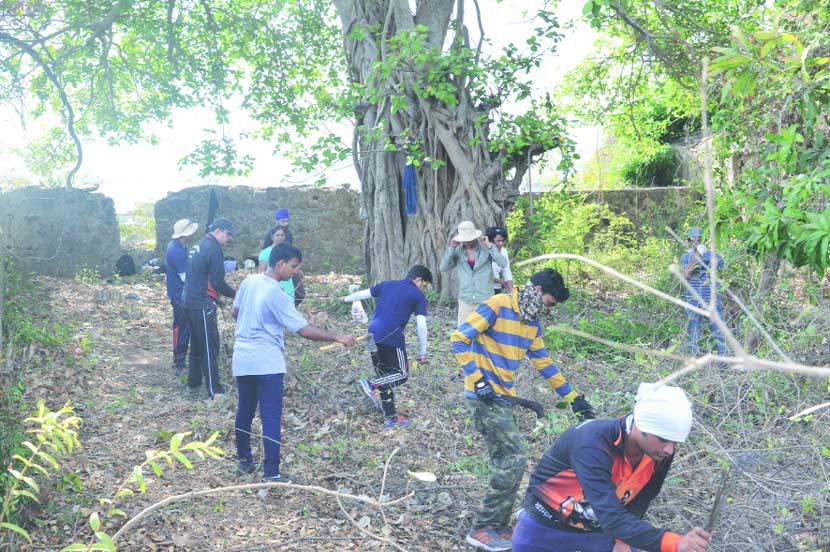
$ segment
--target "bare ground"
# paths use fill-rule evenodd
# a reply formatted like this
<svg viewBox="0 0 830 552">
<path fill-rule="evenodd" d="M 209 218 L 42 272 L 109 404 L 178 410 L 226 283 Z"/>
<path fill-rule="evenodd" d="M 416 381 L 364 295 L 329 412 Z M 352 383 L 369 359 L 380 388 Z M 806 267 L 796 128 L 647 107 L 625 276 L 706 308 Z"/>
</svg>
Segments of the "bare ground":
<svg viewBox="0 0 830 552">
<path fill-rule="evenodd" d="M 408 430 L 382 430 L 381 420 L 360 398 L 353 382 L 372 371 L 365 350 L 320 353 L 317 344 L 292 335 L 287 340 L 289 373 L 285 397 L 282 469 L 302 482 L 359 495 L 394 499 L 414 490 L 414 496 L 381 512 L 355 502 L 343 501 L 349 520 L 332 498 L 299 489 L 245 490 L 175 503 L 148 516 L 118 543 L 121 550 L 391 550 L 376 537 L 389 538 L 405 550 L 469 550 L 462 540 L 486 483 L 486 459 L 453 376 L 458 369 L 448 350 L 455 310 L 435 305 L 430 311 L 431 364 L 413 369 L 409 382 L 396 393 L 399 410 L 415 421 Z M 162 477 L 147 477 L 147 492 L 119 501 L 129 516 L 168 496 L 229 485 L 258 482 L 258 476 L 235 476 L 233 433 L 235 390 L 229 385 L 229 402 L 218 409 L 205 400 L 187 400 L 170 364 L 170 309 L 161 281 L 150 279 L 115 285 L 44 279 L 54 317 L 79 329 L 71 346 L 56 354 L 36 353 L 36 368 L 27 378 L 29 400 L 42 398 L 55 408 L 70 399 L 84 422 L 80 437 L 84 449 L 63 461 L 63 469 L 49 484 L 44 506 L 29 513 L 28 525 L 39 546 L 20 545 L 19 550 L 51 550 L 92 537 L 85 521 L 100 497 L 110 497 L 150 448 L 164 449 L 171 433 L 189 431 L 196 440 L 221 431 L 219 444 L 228 454 L 223 460 L 194 461 L 193 470 L 167 466 Z M 706 523 L 724 462 L 740 460 L 745 469 L 734 474 L 718 524 L 713 551 L 814 551 L 830 549 L 830 443 L 826 408 L 807 421 L 791 422 L 785 417 L 827 396 L 827 384 L 790 376 L 729 372 L 709 367 L 681 380 L 695 403 L 698 422 L 689 443 L 680 449 L 670 480 L 649 514 L 652 520 L 678 531 Z M 655 379 L 675 366 L 652 363 L 572 362 L 560 357 L 560 366 L 577 388 L 587 393 L 602 415 L 613 416 L 626 412 L 638 381 Z M 551 410 L 546 420 L 537 423 L 527 411 L 518 414 L 527 438 L 529 466 L 573 419 L 567 411 L 556 410 L 554 394 L 527 369 L 518 386 L 523 394 L 541 401 Z M 333 275 L 309 280 L 308 312 L 312 321 L 338 331 L 364 332 L 349 322 L 348 308 L 328 298 L 342 294 L 353 278 Z M 435 484 L 412 482 L 407 471 L 429 471 L 438 476 Z M 232 337 L 227 307 L 221 337 L 228 344 Z M 105 521 L 111 535 L 124 523 L 119 517 Z M 103 303 L 94 299 L 101 289 L 115 290 Z M 232 384 L 228 361 L 223 364 L 223 383 Z"/>
</svg>

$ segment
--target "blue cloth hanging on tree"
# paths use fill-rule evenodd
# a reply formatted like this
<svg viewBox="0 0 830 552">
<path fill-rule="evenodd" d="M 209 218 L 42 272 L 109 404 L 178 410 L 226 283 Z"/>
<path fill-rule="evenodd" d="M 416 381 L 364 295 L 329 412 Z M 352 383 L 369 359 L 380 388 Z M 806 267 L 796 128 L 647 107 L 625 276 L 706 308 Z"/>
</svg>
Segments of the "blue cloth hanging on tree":
<svg viewBox="0 0 830 552">
<path fill-rule="evenodd" d="M 405 195 L 405 209 L 407 215 L 414 215 L 417 211 L 416 176 L 416 172 L 415 167 L 411 164 L 405 166 L 402 184 Z"/>
</svg>

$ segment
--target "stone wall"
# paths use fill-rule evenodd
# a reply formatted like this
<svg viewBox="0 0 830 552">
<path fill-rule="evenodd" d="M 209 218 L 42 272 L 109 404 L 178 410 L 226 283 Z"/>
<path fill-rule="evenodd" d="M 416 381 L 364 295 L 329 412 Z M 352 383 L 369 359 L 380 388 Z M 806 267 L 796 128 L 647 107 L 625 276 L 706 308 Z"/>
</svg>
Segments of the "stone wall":
<svg viewBox="0 0 830 552">
<path fill-rule="evenodd" d="M 684 223 L 686 215 L 694 208 L 695 203 L 702 199 L 701 195 L 692 188 L 684 187 L 658 187 L 654 188 L 633 188 L 614 190 L 576 192 L 584 195 L 587 201 L 608 205 L 613 212 L 624 215 L 638 227 L 648 226 L 656 233 L 663 234 L 665 225 L 676 231 L 680 230 L 682 235 L 683 229 L 679 227 Z"/>
<path fill-rule="evenodd" d="M 170 238 L 174 222 L 184 217 L 196 221 L 201 226 L 196 236 L 201 237 L 204 233 L 211 189 L 215 189 L 219 205 L 217 215 L 232 220 L 239 234 L 225 247 L 226 255 L 233 255 L 238 261 L 259 255 L 266 231 L 274 224 L 274 210 L 284 207 L 290 211 L 290 227 L 295 245 L 303 251 L 303 271 L 310 273 L 323 273 L 331 271 L 358 274 L 364 272 L 363 249 L 363 225 L 359 218 L 359 194 L 346 188 L 292 187 L 271 188 L 200 186 L 171 193 L 156 203 L 155 211 L 157 254 L 162 258 Z"/>
<path fill-rule="evenodd" d="M 119 229 L 112 200 L 102 194 L 76 189 L 24 187 L 0 195 L 0 253 L 10 256 L 21 271 L 57 276 L 71 276 L 83 268 L 95 269 L 105 276 L 112 274 L 117 258 L 121 255 Z"/>
</svg>

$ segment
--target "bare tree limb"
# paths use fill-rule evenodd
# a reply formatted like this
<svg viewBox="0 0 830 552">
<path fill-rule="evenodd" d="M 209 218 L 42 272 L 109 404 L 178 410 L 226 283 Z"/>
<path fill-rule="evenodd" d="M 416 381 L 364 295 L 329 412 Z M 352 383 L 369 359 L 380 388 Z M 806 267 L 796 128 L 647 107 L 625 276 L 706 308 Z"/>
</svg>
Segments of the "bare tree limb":
<svg viewBox="0 0 830 552">
<path fill-rule="evenodd" d="M 63 106 L 66 113 L 67 121 L 67 130 L 75 145 L 77 154 L 75 165 L 71 168 L 66 177 L 65 184 L 65 188 L 71 188 L 74 177 L 80 168 L 83 158 L 83 150 L 81 142 L 75 130 L 75 117 L 74 110 L 63 86 L 52 68 L 31 45 L 3 31 L 0 31 L 0 40 L 11 43 L 26 52 L 44 72 L 49 80 L 53 85 L 58 93 L 60 101 Z"/>
</svg>

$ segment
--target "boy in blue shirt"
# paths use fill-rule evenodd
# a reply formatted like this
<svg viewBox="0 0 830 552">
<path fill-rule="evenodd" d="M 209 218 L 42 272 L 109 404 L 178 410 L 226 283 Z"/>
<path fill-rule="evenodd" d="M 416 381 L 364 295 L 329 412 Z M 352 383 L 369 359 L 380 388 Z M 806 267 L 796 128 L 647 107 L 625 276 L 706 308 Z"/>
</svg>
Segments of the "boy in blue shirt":
<svg viewBox="0 0 830 552">
<path fill-rule="evenodd" d="M 409 270 L 405 279 L 385 281 L 369 289 L 361 290 L 343 298 L 343 302 L 349 302 L 377 298 L 377 304 L 368 328 L 378 349 L 371 355 L 376 374 L 376 378 L 359 380 L 358 384 L 361 390 L 384 415 L 386 428 L 404 427 L 412 424 L 406 418 L 397 414 L 395 406 L 393 388 L 406 382 L 408 377 L 404 329 L 410 318 L 411 314 L 415 314 L 420 349 L 417 358 L 418 363 L 426 363 L 427 328 L 426 323 L 427 302 L 423 292 L 433 281 L 432 274 L 426 266 L 416 265 Z"/>
</svg>

